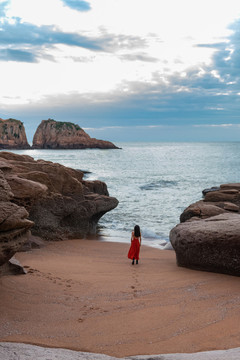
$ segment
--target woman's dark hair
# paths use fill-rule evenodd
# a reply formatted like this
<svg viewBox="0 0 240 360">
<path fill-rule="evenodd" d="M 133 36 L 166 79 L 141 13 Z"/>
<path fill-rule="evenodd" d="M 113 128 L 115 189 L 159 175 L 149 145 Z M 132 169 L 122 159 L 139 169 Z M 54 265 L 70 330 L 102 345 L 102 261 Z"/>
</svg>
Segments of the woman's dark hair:
<svg viewBox="0 0 240 360">
<path fill-rule="evenodd" d="M 134 236 L 136 237 L 140 237 L 141 234 L 139 225 L 135 225 L 134 230 Z"/>
</svg>

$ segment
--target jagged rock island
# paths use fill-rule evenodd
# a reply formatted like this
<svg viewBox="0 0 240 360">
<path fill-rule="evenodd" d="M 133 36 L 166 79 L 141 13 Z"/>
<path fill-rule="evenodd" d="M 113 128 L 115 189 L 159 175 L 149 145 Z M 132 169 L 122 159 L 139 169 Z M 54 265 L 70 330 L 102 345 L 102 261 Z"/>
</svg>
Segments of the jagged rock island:
<svg viewBox="0 0 240 360">
<path fill-rule="evenodd" d="M 0 118 L 0 149 L 27 149 L 31 147 L 28 143 L 26 135 L 24 126 L 22 122 L 18 120 L 10 118 L 5 120 L 4 120 Z"/>
<path fill-rule="evenodd" d="M 180 266 L 201 270 L 223 273 L 240 276 L 240 183 L 234 183 L 230 184 L 224 184 L 217 188 L 213 188 L 203 191 L 204 199 L 192 204 L 184 210 L 180 217 L 180 223 L 170 231 L 170 240 L 176 253 L 177 263 Z"/>
<path fill-rule="evenodd" d="M 100 140 L 92 138 L 81 128 L 76 124 L 69 122 L 62 122 L 56 121 L 52 119 L 42 120 L 41 124 L 38 127 L 34 136 L 32 148 L 37 149 L 84 149 L 88 148 L 111 149 L 117 149 L 119 148 L 109 141 Z"/>
<path fill-rule="evenodd" d="M 41 160 L 36 161 L 29 156 L 0 151 L 0 267 L 10 259 L 21 247 L 28 239 L 29 230 L 31 229 L 32 234 L 40 237 L 45 240 L 58 240 L 72 238 L 80 238 L 95 232 L 98 221 L 105 213 L 115 208 L 118 204 L 118 199 L 109 196 L 106 184 L 100 181 L 83 181 L 83 173 L 79 170 L 75 170 L 53 162 Z"/>
</svg>

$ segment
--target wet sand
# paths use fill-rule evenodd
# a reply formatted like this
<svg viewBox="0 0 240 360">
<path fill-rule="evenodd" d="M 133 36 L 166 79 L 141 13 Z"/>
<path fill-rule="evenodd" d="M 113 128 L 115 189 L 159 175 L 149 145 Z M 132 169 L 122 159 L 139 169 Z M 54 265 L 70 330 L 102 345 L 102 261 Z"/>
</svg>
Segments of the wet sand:
<svg viewBox="0 0 240 360">
<path fill-rule="evenodd" d="M 49 243 L 44 248 L 25 253 L 19 253 L 15 256 L 28 271 L 28 275 L 6 276 L 0 277 L 0 341 L 4 342 L 9 341 L 98 353 L 119 357 L 142 354 L 190 353 L 239 347 L 240 342 L 240 278 L 226 275 L 195 271 L 177 267 L 174 251 L 162 251 L 148 247 L 141 247 L 141 258 L 138 265 L 131 265 L 131 261 L 127 258 L 128 244 L 112 243 L 93 240 L 67 240 L 69 241 Z"/>
</svg>

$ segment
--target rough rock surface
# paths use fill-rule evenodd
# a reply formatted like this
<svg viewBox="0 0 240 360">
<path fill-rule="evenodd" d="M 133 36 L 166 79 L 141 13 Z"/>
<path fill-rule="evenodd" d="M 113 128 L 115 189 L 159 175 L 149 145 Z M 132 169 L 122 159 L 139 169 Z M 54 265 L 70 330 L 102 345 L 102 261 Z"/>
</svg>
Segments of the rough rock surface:
<svg viewBox="0 0 240 360">
<path fill-rule="evenodd" d="M 82 129 L 77 125 L 70 122 L 58 122 L 52 119 L 43 120 L 37 129 L 33 139 L 33 143 L 32 148 L 39 149 L 82 149 L 89 148 L 112 149 L 117 149 L 117 147 L 112 143 L 108 141 L 99 140 L 91 137 Z"/>
<path fill-rule="evenodd" d="M 95 233 L 98 220 L 107 212 L 119 205 L 117 199 L 109 196 L 107 189 L 106 184 L 99 181 L 82 181 L 83 175 L 82 171 L 71 169 L 59 164 L 48 161 L 40 160 L 36 161 L 29 156 L 18 155 L 13 153 L 4 152 L 0 152 L 0 169 L 4 175 L 5 182 L 2 190 L 3 196 L 7 197 L 7 190 L 11 191 L 12 201 L 11 206 L 18 211 L 22 218 L 27 217 L 27 210 L 29 213 L 29 219 L 34 222 L 32 233 L 46 240 L 78 237 L 86 235 L 90 233 Z M 14 210 L 6 208 L 3 212 L 10 215 Z M 7 227 L 7 223 L 1 226 Z M 20 211 L 18 206 L 21 206 Z"/>
<path fill-rule="evenodd" d="M 240 276 L 240 183 L 235 184 L 226 184 L 222 185 L 214 191 L 206 192 L 204 199 L 192 204 L 184 210 L 180 217 L 181 223 L 171 230 L 170 235 L 170 241 L 175 251 L 178 265 L 201 270 L 217 272 Z"/>
<path fill-rule="evenodd" d="M 201 270 L 217 272 L 240 276 L 240 215 L 236 214 L 224 214 L 214 216 L 206 219 L 182 223 L 172 229 L 170 235 L 172 246 L 176 252 L 177 262 L 178 265 Z"/>
<path fill-rule="evenodd" d="M 0 170 L 0 266 L 7 262 L 21 247 L 28 239 L 29 231 L 33 223 L 27 219 L 28 213 L 26 209 L 15 204 L 9 201 L 14 198 L 14 196 L 2 170 Z M 4 169 L 8 169 L 7 165 Z"/>
<path fill-rule="evenodd" d="M 202 200 L 188 206 L 180 216 L 180 222 L 184 222 L 191 219 L 195 220 L 200 219 L 205 219 L 209 217 L 221 214 L 225 212 L 224 208 L 217 206 L 213 203 L 206 203 Z"/>
<path fill-rule="evenodd" d="M 113 357 L 102 354 L 87 353 L 58 348 L 46 348 L 32 345 L 17 343 L 10 343 L 4 342 L 0 344 L 0 359 L 9 360 L 25 359 L 52 360 L 56 359 L 61 360 L 122 360 L 119 358 Z M 174 354 L 150 355 L 139 355 L 121 358 L 124 360 L 239 360 L 240 354 L 240 348 L 233 348 L 235 349 L 210 351 L 206 352 Z"/>
<path fill-rule="evenodd" d="M 13 119 L 9 118 L 11 119 L 5 119 L 7 120 L 0 119 L 0 149 L 27 149 L 31 147 L 28 143 L 26 135 L 24 126 L 22 122 L 18 120 Z"/>
</svg>

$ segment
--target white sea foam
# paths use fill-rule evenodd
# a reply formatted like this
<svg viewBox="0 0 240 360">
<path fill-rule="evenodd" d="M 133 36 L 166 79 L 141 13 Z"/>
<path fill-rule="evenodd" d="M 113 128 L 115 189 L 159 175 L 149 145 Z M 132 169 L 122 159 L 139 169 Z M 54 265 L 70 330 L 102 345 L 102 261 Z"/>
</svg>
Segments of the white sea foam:
<svg viewBox="0 0 240 360">
<path fill-rule="evenodd" d="M 141 228 L 141 232 L 143 237 L 145 238 L 156 239 L 160 239 L 162 238 L 158 235 L 152 230 L 144 228 Z"/>
<path fill-rule="evenodd" d="M 8 360 L 19 359 L 33 359 L 44 360 L 48 359 L 51 360 L 55 359 L 62 360 L 132 360 L 196 360 L 239 360 L 240 356 L 240 348 L 236 348 L 225 350 L 206 351 L 206 352 L 174 354 L 148 355 L 138 355 L 121 358 L 112 357 L 107 355 L 90 353 L 58 348 L 47 348 L 33 345 L 18 343 L 12 343 L 2 342 L 0 345 L 0 359 Z"/>
</svg>

